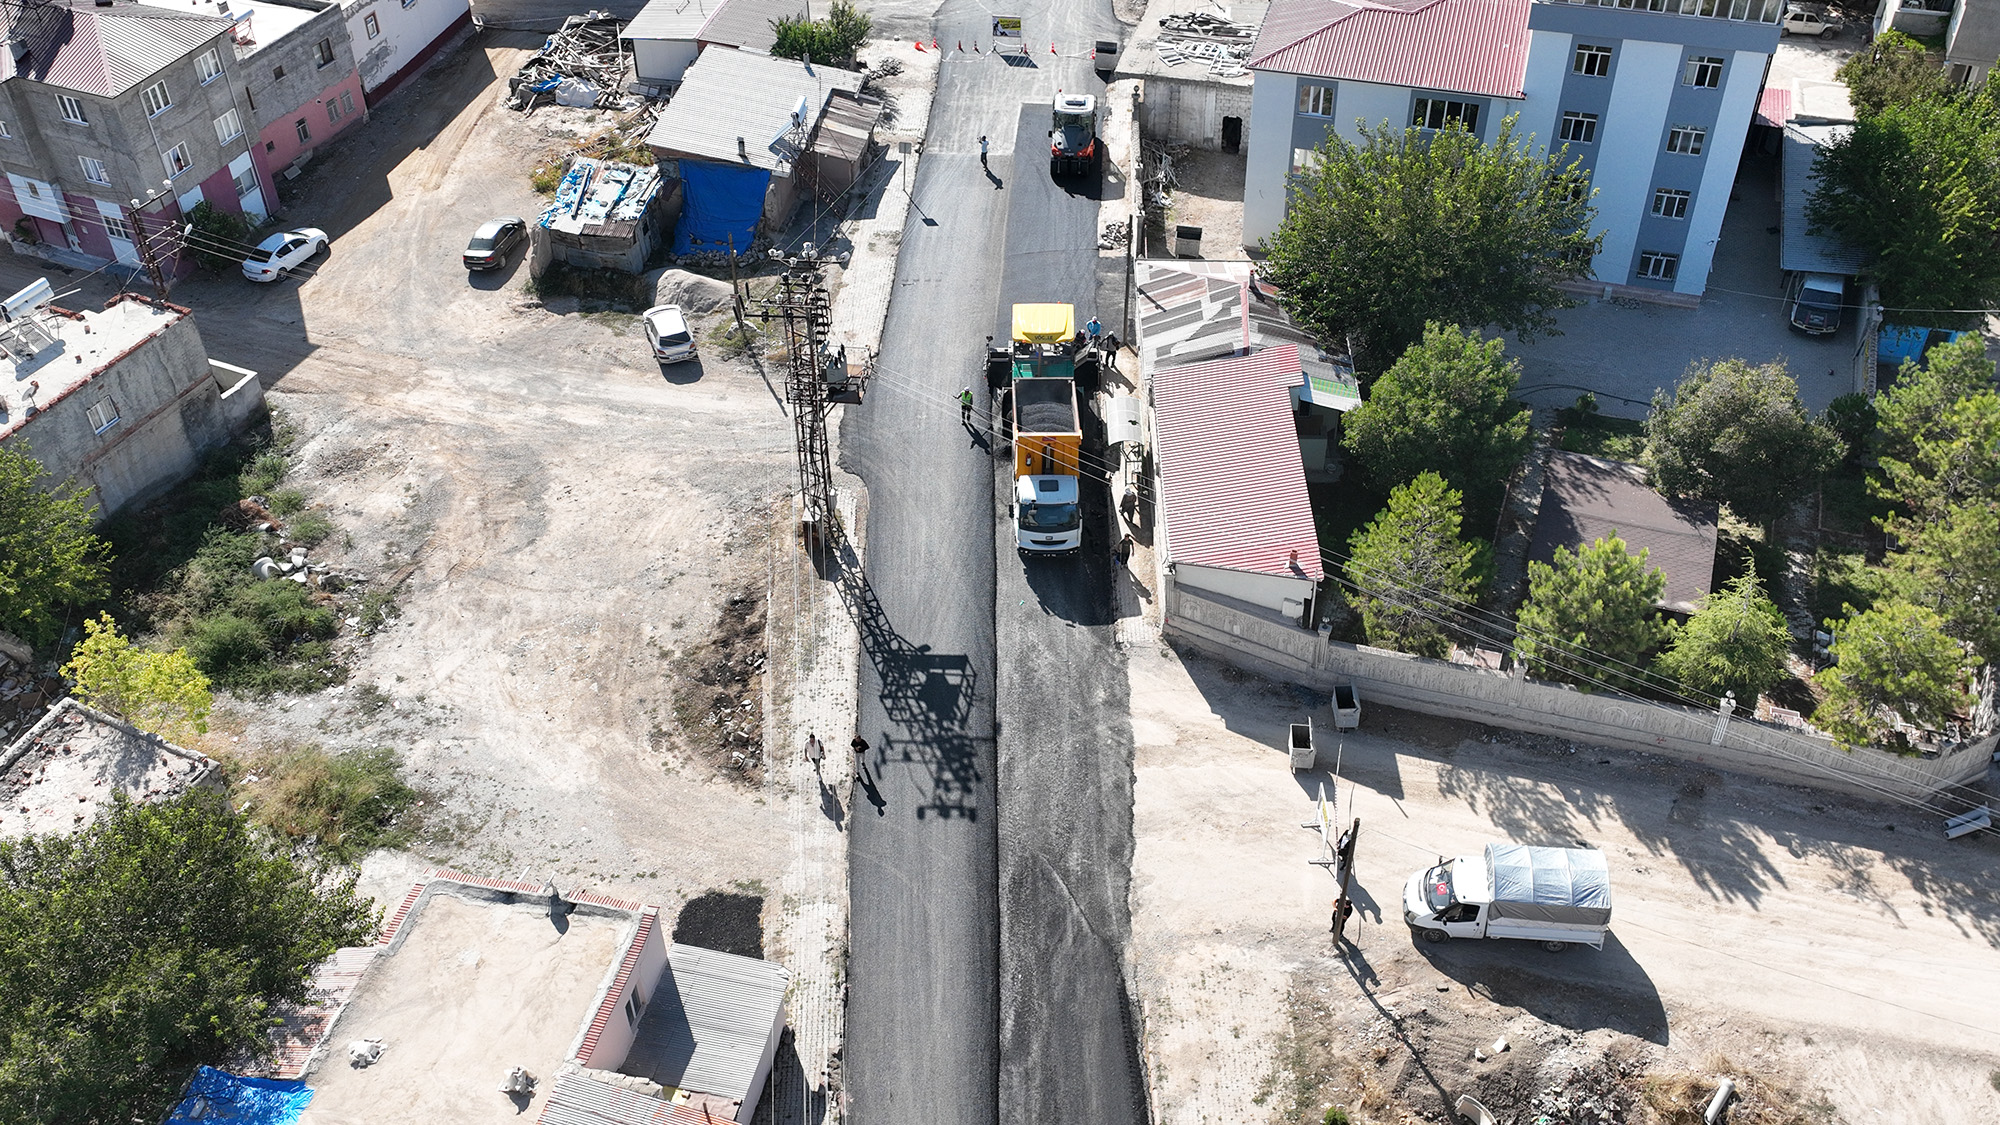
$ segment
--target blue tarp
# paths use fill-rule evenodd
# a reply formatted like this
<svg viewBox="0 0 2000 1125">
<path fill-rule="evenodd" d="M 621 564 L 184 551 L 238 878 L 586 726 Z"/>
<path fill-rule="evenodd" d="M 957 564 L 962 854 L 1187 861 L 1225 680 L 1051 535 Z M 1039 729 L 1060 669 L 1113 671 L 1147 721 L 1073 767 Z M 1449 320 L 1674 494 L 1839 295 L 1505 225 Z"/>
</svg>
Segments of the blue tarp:
<svg viewBox="0 0 2000 1125">
<path fill-rule="evenodd" d="M 313 1098 L 313 1091 L 300 1081 L 276 1080 L 238 1076 L 203 1065 L 190 1082 L 185 1097 L 166 1121 L 166 1125 L 214 1125 L 219 1122 L 234 1125 L 293 1125 Z"/>
<path fill-rule="evenodd" d="M 677 255 L 728 250 L 732 239 L 737 253 L 746 253 L 753 240 L 763 208 L 771 173 L 764 169 L 731 166 L 683 159 L 679 164 L 684 187 L 683 209 L 674 235 L 673 253 Z"/>
</svg>

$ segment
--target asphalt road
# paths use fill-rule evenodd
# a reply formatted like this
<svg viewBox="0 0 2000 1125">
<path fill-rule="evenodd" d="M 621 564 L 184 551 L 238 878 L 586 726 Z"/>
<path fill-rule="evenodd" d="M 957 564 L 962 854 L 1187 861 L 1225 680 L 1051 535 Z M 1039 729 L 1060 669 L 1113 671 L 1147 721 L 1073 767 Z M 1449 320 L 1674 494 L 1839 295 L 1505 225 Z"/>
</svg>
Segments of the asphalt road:
<svg viewBox="0 0 2000 1125">
<path fill-rule="evenodd" d="M 850 836 L 851 957 L 844 1084 L 854 1120 L 985 1124 L 1036 1112 L 1060 1120 L 1143 1120 L 1121 970 L 1130 833 L 1129 732 L 1113 742 L 1101 728 L 1124 709 L 1102 695 L 1119 675 L 1079 676 L 1077 668 L 1109 671 L 1102 552 L 1038 572 L 1034 591 L 998 526 L 997 467 L 987 427 L 961 428 L 953 397 L 970 383 L 983 416 L 991 408 L 980 373 L 985 333 L 1003 334 L 1012 300 L 1071 300 L 1084 308 L 1094 285 L 1096 201 L 1049 184 L 1043 146 L 1045 107 L 1058 89 L 1101 90 L 1088 65 L 1088 41 L 1113 19 L 1102 3 L 1023 9 L 1029 42 L 1056 41 L 1066 55 L 951 55 L 942 67 L 883 339 L 881 370 L 867 409 L 849 413 L 842 435 L 842 463 L 869 484 L 866 580 L 847 580 L 864 631 L 859 726 L 873 745 Z M 935 34 L 945 47 L 987 38 L 987 8 L 957 0 L 939 12 Z M 978 136 L 991 139 L 990 173 L 979 165 Z"/>
</svg>

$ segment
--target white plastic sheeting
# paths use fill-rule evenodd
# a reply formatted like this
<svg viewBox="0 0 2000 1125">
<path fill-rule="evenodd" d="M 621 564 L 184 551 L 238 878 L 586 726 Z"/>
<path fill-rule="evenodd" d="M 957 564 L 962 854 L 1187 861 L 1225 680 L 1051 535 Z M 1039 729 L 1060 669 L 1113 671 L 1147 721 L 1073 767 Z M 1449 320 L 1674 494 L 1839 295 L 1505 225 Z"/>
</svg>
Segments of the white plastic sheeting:
<svg viewBox="0 0 2000 1125">
<path fill-rule="evenodd" d="M 1603 925 L 1610 921 L 1611 905 L 1607 863 L 1603 854 L 1596 850 L 1500 844 L 1487 845 L 1485 857 L 1493 883 L 1492 917 L 1527 921 Z"/>
</svg>

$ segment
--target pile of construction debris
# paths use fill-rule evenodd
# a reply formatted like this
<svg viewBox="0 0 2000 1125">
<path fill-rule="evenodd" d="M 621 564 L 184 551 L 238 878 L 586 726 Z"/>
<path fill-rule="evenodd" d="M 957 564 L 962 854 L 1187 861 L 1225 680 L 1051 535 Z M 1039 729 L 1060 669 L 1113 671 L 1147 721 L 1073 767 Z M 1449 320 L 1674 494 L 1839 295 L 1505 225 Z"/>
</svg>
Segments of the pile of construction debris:
<svg viewBox="0 0 2000 1125">
<path fill-rule="evenodd" d="M 531 57 L 509 81 L 510 107 L 529 111 L 538 100 L 546 99 L 563 106 L 617 108 L 625 101 L 622 89 L 628 64 L 620 39 L 621 22 L 604 10 L 569 16 L 560 30 L 546 40 L 541 50 Z"/>
<path fill-rule="evenodd" d="M 1169 66 L 1191 63 L 1203 64 L 1216 77 L 1238 77 L 1247 74 L 1247 58 L 1258 31 L 1258 25 L 1232 22 L 1219 16 L 1196 12 L 1169 16 L 1160 20 L 1161 30 L 1154 46 L 1162 62 Z"/>
<path fill-rule="evenodd" d="M 40 719 L 50 704 L 65 694 L 65 686 L 57 676 L 38 673 L 32 665 L 32 649 L 10 634 L 0 633 L 0 751 Z"/>
</svg>

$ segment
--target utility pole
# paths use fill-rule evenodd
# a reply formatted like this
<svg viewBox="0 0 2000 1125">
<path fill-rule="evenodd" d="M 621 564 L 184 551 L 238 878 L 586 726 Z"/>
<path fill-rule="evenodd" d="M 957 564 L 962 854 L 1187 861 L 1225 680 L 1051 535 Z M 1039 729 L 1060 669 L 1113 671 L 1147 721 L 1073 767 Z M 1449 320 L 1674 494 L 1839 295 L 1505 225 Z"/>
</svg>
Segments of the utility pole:
<svg viewBox="0 0 2000 1125">
<path fill-rule="evenodd" d="M 143 224 L 138 200 L 134 201 L 123 209 L 127 219 L 133 230 L 136 251 L 160 298 L 165 301 L 169 294 L 168 282 L 152 246 L 151 235 Z"/>
<path fill-rule="evenodd" d="M 1356 840 L 1358 836 L 1360 820 L 1356 817 L 1349 830 L 1342 835 L 1336 849 L 1339 865 L 1339 892 L 1335 901 L 1330 929 L 1337 936 L 1337 940 L 1344 940 L 1344 927 L 1352 913 L 1353 908 L 1349 893 L 1351 885 Z"/>
</svg>

